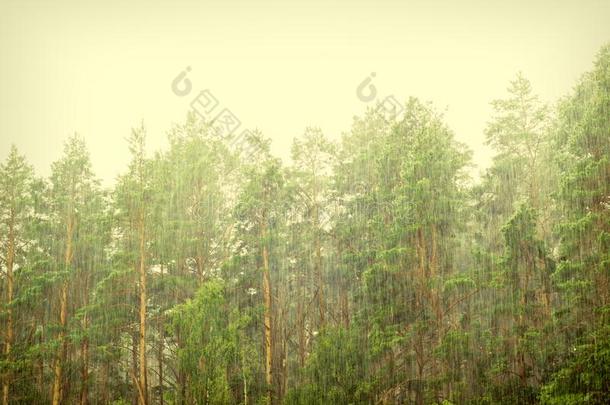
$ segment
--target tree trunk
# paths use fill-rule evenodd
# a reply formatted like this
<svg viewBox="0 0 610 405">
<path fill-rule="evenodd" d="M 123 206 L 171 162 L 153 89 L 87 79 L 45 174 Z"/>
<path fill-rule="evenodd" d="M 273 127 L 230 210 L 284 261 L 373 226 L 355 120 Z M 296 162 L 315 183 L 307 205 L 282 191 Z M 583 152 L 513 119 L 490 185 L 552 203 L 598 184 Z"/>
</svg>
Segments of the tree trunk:
<svg viewBox="0 0 610 405">
<path fill-rule="evenodd" d="M 345 271 L 340 271 L 340 284 L 338 300 L 340 309 L 339 317 L 339 321 L 342 326 L 346 329 L 348 329 L 350 324 L 349 301 L 348 292 L 349 294 L 349 279 Z M 337 253 L 335 254 L 339 261 L 338 266 L 341 270 L 341 266 L 340 264 L 343 253 L 343 247 L 341 243 L 336 240 L 336 234 L 334 238 Z"/>
<path fill-rule="evenodd" d="M 438 259 L 438 251 L 437 230 L 436 225 L 432 225 L 431 232 L 431 247 L 430 270 L 430 278 L 432 286 L 430 293 L 432 305 L 436 316 L 439 342 L 440 343 L 443 319 L 443 315 L 441 298 L 437 286 L 436 288 L 437 278 L 439 276 Z"/>
<path fill-rule="evenodd" d="M 268 392 L 271 403 L 273 401 L 273 351 L 272 328 L 272 297 L 270 276 L 268 250 L 266 244 L 266 232 L 264 226 L 263 231 L 263 248 L 262 252 L 263 260 L 263 285 L 264 307 L 264 328 L 265 350 L 266 359 L 265 360 L 265 380 L 268 387 Z"/>
<path fill-rule="evenodd" d="M 317 199 L 317 184 L 314 179 L 314 191 L 313 195 L 314 209 L 313 215 L 314 229 L 314 247 L 315 251 L 314 272 L 316 283 L 316 287 L 318 299 L 318 307 L 319 311 L 320 327 L 323 327 L 325 323 L 325 302 L 324 287 L 322 277 L 322 270 L 321 247 L 320 234 L 321 232 L 319 218 L 319 209 Z"/>
<path fill-rule="evenodd" d="M 341 317 L 344 329 L 348 329 L 350 325 L 349 300 L 348 299 L 348 287 L 345 282 L 341 290 Z"/>
<path fill-rule="evenodd" d="M 4 352 L 6 361 L 11 365 L 11 355 L 12 343 L 14 339 L 13 312 L 12 307 L 14 284 L 13 272 L 15 252 L 15 239 L 13 221 L 14 223 L 14 216 L 11 211 L 11 220 L 9 228 L 8 243 L 8 248 L 6 260 L 7 274 L 7 296 L 6 300 L 7 304 L 7 323 L 6 338 Z M 9 405 L 9 397 L 10 385 L 12 377 L 12 373 L 8 371 L 3 382 L 2 394 L 3 400 L 3 405 Z"/>
<path fill-rule="evenodd" d="M 305 323 L 305 316 L 303 306 L 303 302 L 302 294 L 299 295 L 297 306 L 297 325 L 298 341 L 299 361 L 299 365 L 301 368 L 305 366 L 306 348 Z"/>
<path fill-rule="evenodd" d="M 82 364 L 81 375 L 81 388 L 80 405 L 88 405 L 88 385 L 89 375 L 88 371 L 89 363 L 89 344 L 88 337 L 85 336 L 82 342 L 81 347 Z M 85 314 L 84 323 L 85 329 L 87 326 L 87 317 Z"/>
<path fill-rule="evenodd" d="M 60 326 L 61 330 L 59 335 L 60 345 L 59 352 L 55 361 L 54 370 L 54 379 L 52 395 L 52 405 L 60 405 L 62 395 L 62 380 L 63 364 L 67 350 L 67 343 L 65 339 L 65 330 L 67 318 L 67 282 L 65 281 L 61 285 L 60 300 Z"/>
<path fill-rule="evenodd" d="M 132 360 L 131 365 L 132 369 L 128 372 L 126 377 L 128 382 L 134 381 L 138 373 L 138 344 L 139 340 L 137 331 L 133 331 L 132 336 L 132 351 L 131 349 Z M 139 396 L 140 388 L 139 381 L 135 380 L 136 385 L 133 394 L 132 401 L 132 405 L 137 405 L 139 401 Z"/>
<path fill-rule="evenodd" d="M 281 402 L 285 395 L 287 390 L 288 378 L 288 360 L 289 356 L 288 345 L 288 338 L 287 323 L 286 318 L 284 315 L 283 324 L 282 352 L 281 367 L 281 376 L 280 393 L 279 397 Z"/>
<path fill-rule="evenodd" d="M 426 258 L 427 254 L 426 249 L 425 238 L 423 234 L 423 231 L 420 226 L 417 231 L 417 251 L 419 267 L 418 268 L 418 281 L 421 285 L 419 287 L 419 295 L 422 296 L 426 274 Z"/>
<path fill-rule="evenodd" d="M 89 367 L 89 340 L 87 335 L 88 321 L 88 316 L 85 312 L 82 323 L 85 335 L 81 343 L 81 357 L 82 361 L 81 370 L 81 386 L 80 405 L 88 405 L 89 401 L 88 401 Z M 88 306 L 89 285 L 88 274 L 84 272 L 84 305 Z"/>
<path fill-rule="evenodd" d="M 59 352 L 55 361 L 54 372 L 54 380 L 52 394 L 52 405 L 59 405 L 62 399 L 63 365 L 67 350 L 66 332 L 67 320 L 67 297 L 68 283 L 66 278 L 62 283 L 60 295 L 60 330 L 59 337 L 60 345 Z M 67 222 L 66 233 L 66 244 L 64 260 L 65 271 L 69 270 L 72 261 L 73 253 L 73 235 L 75 223 L 74 217 L 69 217 Z"/>
<path fill-rule="evenodd" d="M 139 382 L 141 393 L 139 401 L 140 405 L 147 405 L 147 376 L 146 353 L 146 311 L 147 297 L 146 274 L 145 234 L 144 229 L 144 216 L 142 212 L 140 213 L 139 230 L 139 266 L 140 288 L 139 293 L 140 302 L 139 315 L 140 319 L 139 342 Z"/>
<path fill-rule="evenodd" d="M 324 287 L 322 277 L 321 246 L 319 235 L 317 235 L 315 239 L 315 249 L 316 253 L 315 262 L 315 274 L 317 286 L 318 302 L 319 313 L 320 323 L 320 327 L 323 327 L 325 323 L 325 300 Z M 320 233 L 316 227 L 316 234 Z"/>
<path fill-rule="evenodd" d="M 437 224 L 431 224 L 431 246 L 430 269 L 430 273 L 429 277 L 431 282 L 430 297 L 432 308 L 435 314 L 436 322 L 436 343 L 440 348 L 441 346 L 444 334 L 444 318 L 442 298 L 441 294 L 439 292 L 438 284 L 441 278 L 439 273 L 438 254 L 438 245 Z M 434 360 L 436 371 L 441 377 L 446 374 L 445 362 L 438 359 Z M 449 388 L 450 382 L 446 382 L 441 384 L 442 397 L 448 397 Z"/>
<path fill-rule="evenodd" d="M 159 401 L 160 405 L 164 405 L 164 401 L 163 394 L 164 396 L 163 383 L 163 372 L 164 350 L 164 320 L 162 315 L 160 313 L 158 320 L 159 342 L 158 362 L 159 374 Z M 160 275 L 161 279 L 161 284 L 163 284 L 163 270 L 161 267 L 161 271 Z"/>
<path fill-rule="evenodd" d="M 416 233 L 416 247 L 418 262 L 416 289 L 416 311 L 419 315 L 425 307 L 424 296 L 425 296 L 426 266 L 427 250 L 426 248 L 425 237 L 421 226 Z M 425 346 L 423 340 L 423 331 L 418 329 L 416 334 L 415 351 L 415 356 L 417 367 L 417 380 L 415 392 L 416 396 L 415 401 L 417 405 L 424 405 L 424 400 L 423 384 L 424 376 L 424 368 L 427 361 L 425 351 Z"/>
<path fill-rule="evenodd" d="M 158 363 L 159 373 L 158 377 L 159 379 L 159 404 L 164 405 L 164 400 L 163 396 L 164 392 L 163 387 L 163 362 L 164 358 L 163 354 L 164 348 L 163 319 L 159 316 L 159 323 L 158 327 L 159 333 Z M 161 273 L 161 277 L 163 277 L 163 273 Z"/>
<path fill-rule="evenodd" d="M 417 405 L 424 405 L 424 393 L 423 388 L 425 360 L 424 349 L 421 334 L 422 333 L 418 331 L 415 353 L 416 353 L 417 373 L 417 380 L 415 390 L 416 397 L 415 401 Z"/>
<path fill-rule="evenodd" d="M 245 367 L 242 366 L 243 389 L 243 391 L 244 405 L 248 405 L 248 393 L 247 380 L 245 372 Z M 245 363 L 242 355 L 242 365 Z"/>
<path fill-rule="evenodd" d="M 110 362 L 107 360 L 105 360 L 104 365 L 103 371 L 103 375 L 101 391 L 101 400 L 103 404 L 105 404 L 109 403 L 109 386 Z"/>
<path fill-rule="evenodd" d="M 44 356 L 39 356 L 37 364 L 38 371 L 37 376 L 38 391 L 41 396 L 45 389 L 44 377 L 45 371 Z M 44 314 L 40 317 L 41 319 L 41 333 L 38 341 L 41 346 L 45 340 L 44 318 Z"/>
</svg>

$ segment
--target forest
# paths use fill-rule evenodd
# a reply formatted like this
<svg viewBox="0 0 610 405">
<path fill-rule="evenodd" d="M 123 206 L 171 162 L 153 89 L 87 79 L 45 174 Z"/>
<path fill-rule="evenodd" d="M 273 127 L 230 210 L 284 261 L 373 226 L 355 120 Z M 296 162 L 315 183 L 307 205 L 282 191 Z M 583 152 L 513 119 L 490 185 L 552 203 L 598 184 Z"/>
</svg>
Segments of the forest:
<svg viewBox="0 0 610 405">
<path fill-rule="evenodd" d="M 503 98 L 491 101 L 494 113 L 486 120 L 486 143 L 495 150 L 492 165 L 474 180 L 470 150 L 458 141 L 435 106 L 412 97 L 405 102 L 403 115 L 388 117 L 371 107 L 335 142 L 316 127 L 308 127 L 293 141 L 291 162 L 285 163 L 270 153 L 270 140 L 257 130 L 241 141 L 219 136 L 213 121 L 202 120 L 192 112 L 168 131 L 168 150 L 147 151 L 145 123 L 137 125 L 127 138 L 131 161 L 112 187 L 104 187 L 94 173 L 83 137 L 70 136 L 48 179 L 40 176 L 14 146 L 0 165 L 0 304 L 2 404 L 445 404 L 610 404 L 610 43 L 600 49 L 589 70 L 555 106 L 542 103 L 524 74 L 516 73 Z"/>
</svg>

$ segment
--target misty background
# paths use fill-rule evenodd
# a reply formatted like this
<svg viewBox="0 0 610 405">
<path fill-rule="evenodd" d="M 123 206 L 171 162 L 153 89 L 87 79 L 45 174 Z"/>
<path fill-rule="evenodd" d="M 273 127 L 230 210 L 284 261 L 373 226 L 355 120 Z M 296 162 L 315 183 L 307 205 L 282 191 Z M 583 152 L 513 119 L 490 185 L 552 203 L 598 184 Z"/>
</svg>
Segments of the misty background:
<svg viewBox="0 0 610 405">
<path fill-rule="evenodd" d="M 506 95 L 506 84 L 521 70 L 543 101 L 553 103 L 573 87 L 578 77 L 590 68 L 596 51 L 610 35 L 610 1 L 464 1 L 459 3 L 447 1 L 354 1 L 264 2 L 234 1 L 77 2 L 1 1 L 0 10 L 0 156 L 6 156 L 12 143 L 24 152 L 39 174 L 49 175 L 50 163 L 60 155 L 64 139 L 77 131 L 89 144 L 94 171 L 109 185 L 130 160 L 125 138 L 142 119 L 147 127 L 149 150 L 163 149 L 171 123 L 183 121 L 195 94 L 207 88 L 242 121 L 242 128 L 257 128 L 273 140 L 272 151 L 287 161 L 292 140 L 309 125 L 319 126 L 332 140 L 350 128 L 353 116 L 362 114 L 369 105 L 356 98 L 356 87 L 374 71 L 378 100 L 392 94 L 401 102 L 413 95 L 445 111 L 445 120 L 458 138 L 474 151 L 475 172 L 490 165 L 491 152 L 484 144 L 483 129 L 492 112 L 489 101 Z M 181 98 L 171 92 L 171 81 L 189 65 L 193 91 Z"/>
</svg>

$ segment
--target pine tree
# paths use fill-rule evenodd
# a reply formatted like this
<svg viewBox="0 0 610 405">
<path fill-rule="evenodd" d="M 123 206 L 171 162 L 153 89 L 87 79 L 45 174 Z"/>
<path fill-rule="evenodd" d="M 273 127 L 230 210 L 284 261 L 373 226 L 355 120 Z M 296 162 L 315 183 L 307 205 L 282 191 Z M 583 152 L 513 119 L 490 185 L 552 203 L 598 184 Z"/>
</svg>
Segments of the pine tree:
<svg viewBox="0 0 610 405">
<path fill-rule="evenodd" d="M 87 205 L 94 199 L 94 195 L 97 191 L 98 184 L 92 172 L 88 153 L 83 139 L 75 135 L 68 140 L 64 149 L 64 156 L 52 165 L 51 186 L 51 206 L 53 217 L 54 236 L 55 267 L 59 282 L 59 331 L 57 339 L 58 348 L 54 364 L 54 376 L 52 392 L 52 403 L 55 405 L 63 402 L 67 394 L 64 390 L 64 372 L 69 345 L 67 334 L 69 327 L 70 315 L 70 289 L 73 285 L 76 270 L 75 256 L 87 253 L 80 250 L 84 248 L 82 240 L 85 236 L 83 226 L 88 210 Z"/>
<path fill-rule="evenodd" d="M 4 342 L 3 361 L 6 365 L 2 373 L 2 404 L 7 405 L 11 402 L 11 387 L 14 364 L 13 347 L 15 339 L 15 323 L 14 304 L 16 287 L 14 271 L 19 267 L 24 265 L 24 250 L 28 242 L 27 237 L 27 226 L 33 214 L 33 170 L 13 144 L 5 163 L 0 166 L 0 231 L 1 235 L 0 244 L 2 251 L 0 255 L 0 262 L 5 269 L 6 295 L 3 304 L 6 320 Z"/>
<path fill-rule="evenodd" d="M 139 405 L 146 405 L 149 400 L 148 396 L 147 341 L 148 270 L 150 265 L 150 256 L 149 245 L 152 238 L 151 232 L 152 212 L 154 205 L 151 194 L 152 180 L 151 162 L 145 157 L 145 143 L 146 133 L 143 125 L 132 130 L 129 140 L 129 146 L 132 157 L 128 173 L 120 178 L 117 188 L 116 202 L 123 215 L 123 221 L 121 227 L 125 241 L 125 246 L 131 258 L 131 263 L 137 275 L 138 319 L 137 344 L 137 361 L 137 376 L 135 364 L 132 377 L 136 389 Z"/>
</svg>

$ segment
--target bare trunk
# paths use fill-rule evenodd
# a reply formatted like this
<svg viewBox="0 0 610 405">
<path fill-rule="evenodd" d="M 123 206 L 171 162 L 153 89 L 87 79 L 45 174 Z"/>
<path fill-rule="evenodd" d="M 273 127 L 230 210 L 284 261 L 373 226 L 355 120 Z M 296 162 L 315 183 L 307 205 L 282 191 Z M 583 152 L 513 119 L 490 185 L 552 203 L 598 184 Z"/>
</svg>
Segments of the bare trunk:
<svg viewBox="0 0 610 405">
<path fill-rule="evenodd" d="M 140 405 L 147 405 L 147 376 L 146 353 L 146 309 L 147 297 L 146 274 L 145 236 L 144 229 L 144 218 L 143 213 L 140 214 L 139 229 L 139 255 L 140 253 L 139 262 L 140 292 L 139 296 L 140 300 L 139 317 L 140 317 L 139 344 L 139 382 L 141 394 L 139 401 Z"/>
<path fill-rule="evenodd" d="M 320 234 L 319 209 L 317 199 L 317 184 L 314 180 L 314 191 L 313 195 L 314 207 L 314 244 L 315 252 L 314 273 L 316 281 L 316 286 L 318 301 L 319 316 L 320 322 L 320 327 L 323 327 L 325 323 L 325 312 L 326 314 L 325 302 L 324 287 L 322 277 L 322 270 L 321 247 Z"/>
<path fill-rule="evenodd" d="M 430 269 L 430 278 L 431 282 L 430 297 L 432 306 L 436 319 L 436 343 L 440 348 L 444 334 L 444 316 L 442 298 L 439 292 L 438 284 L 440 280 L 438 257 L 438 241 L 437 228 L 436 224 L 431 224 L 431 246 Z M 446 372 L 445 364 L 442 360 L 436 359 L 434 361 L 437 374 L 443 376 Z M 442 397 L 447 397 L 450 390 L 450 383 L 446 382 L 441 385 Z"/>
<path fill-rule="evenodd" d="M 159 379 L 159 389 L 160 405 L 164 405 L 164 401 L 163 394 L 164 396 L 163 383 L 163 372 L 164 350 L 164 336 L 163 321 L 163 317 L 159 315 L 159 321 L 158 328 L 160 336 L 159 337 L 159 350 L 158 357 Z M 163 280 L 163 270 L 161 270 L 161 280 Z"/>
<path fill-rule="evenodd" d="M 85 336 L 82 341 L 81 346 L 81 357 L 82 361 L 81 376 L 81 386 L 80 405 L 88 405 L 89 401 L 88 401 L 89 367 L 89 340 L 87 335 L 88 321 L 88 315 L 85 313 L 82 324 L 85 332 Z M 89 283 L 88 282 L 87 273 L 84 277 L 85 306 L 88 305 L 88 296 L 89 292 L 88 287 Z"/>
<path fill-rule="evenodd" d="M 138 372 L 138 338 L 137 333 L 135 330 L 132 334 L 132 351 L 131 349 L 132 361 L 131 369 L 126 376 L 127 382 L 133 381 Z M 136 385 L 133 393 L 132 402 L 133 405 L 137 405 L 139 400 L 140 385 L 138 381 L 135 381 Z"/>
<path fill-rule="evenodd" d="M 273 399 L 273 357 L 272 324 L 272 303 L 271 288 L 269 264 L 268 251 L 266 246 L 266 242 L 264 242 L 263 249 L 263 284 L 264 306 L 264 327 L 265 349 L 266 358 L 265 361 L 265 379 L 268 386 L 269 394 L 269 398 Z"/>
<path fill-rule="evenodd" d="M 432 287 L 430 292 L 432 305 L 436 316 L 439 342 L 440 344 L 441 333 L 442 329 L 443 315 L 441 299 L 440 295 L 436 286 L 436 279 L 439 275 L 438 262 L 438 246 L 436 225 L 432 225 L 431 232 L 432 239 L 431 242 L 430 277 L 432 283 Z"/>
<path fill-rule="evenodd" d="M 551 283 L 547 269 L 547 265 L 544 261 L 541 271 L 544 305 L 544 315 L 546 320 L 550 319 L 552 315 L 552 292 Z"/>
<path fill-rule="evenodd" d="M 521 309 L 518 316 L 517 321 L 522 334 L 527 327 L 527 321 L 525 317 L 529 303 L 528 300 L 528 294 L 532 268 L 534 264 L 533 258 L 530 253 L 526 253 L 525 262 L 525 267 L 523 283 L 521 287 L 521 292 L 520 301 Z M 518 374 L 522 385 L 527 385 L 528 375 L 526 354 L 523 352 L 519 353 L 517 362 L 518 366 Z M 527 247 L 525 247 L 525 251 L 527 252 Z"/>
<path fill-rule="evenodd" d="M 423 386 L 424 376 L 425 358 L 423 345 L 422 338 L 419 332 L 418 333 L 415 354 L 416 352 L 417 374 L 417 380 L 415 388 L 416 397 L 415 401 L 417 405 L 424 405 L 424 397 Z"/>
<path fill-rule="evenodd" d="M 244 405 L 248 405 L 248 393 L 247 380 L 245 372 L 245 370 L 242 366 L 243 389 L 243 391 Z M 242 362 L 243 364 L 243 360 L 242 358 Z"/>
<path fill-rule="evenodd" d="M 283 325 L 282 352 L 282 365 L 281 384 L 280 397 L 279 395 L 280 401 L 285 396 L 287 388 L 288 380 L 288 355 L 289 357 L 288 348 L 288 337 L 287 324 L 284 316 Z"/>
<path fill-rule="evenodd" d="M 350 325 L 349 303 L 347 294 L 348 288 L 345 284 L 341 290 L 341 320 L 342 318 L 344 328 L 348 329 Z"/>
<path fill-rule="evenodd" d="M 426 262 L 427 254 L 424 234 L 420 226 L 416 233 L 416 242 L 418 261 L 417 278 L 416 309 L 419 314 L 425 306 L 424 298 L 425 294 L 426 270 Z M 417 367 L 417 380 L 415 392 L 416 394 L 416 399 L 415 401 L 417 405 L 423 405 L 424 401 L 423 389 L 424 371 L 425 365 L 427 361 L 425 351 L 425 346 L 423 340 L 422 331 L 418 329 L 415 345 L 415 355 Z"/>
<path fill-rule="evenodd" d="M 58 405 L 61 403 L 62 391 L 62 380 L 63 364 L 67 350 L 67 343 L 65 339 L 65 330 L 67 318 L 67 283 L 65 280 L 61 286 L 60 299 L 60 326 L 61 330 L 59 334 L 60 345 L 59 352 L 55 361 L 54 370 L 54 379 L 52 395 L 52 405 Z"/>
<path fill-rule="evenodd" d="M 87 337 L 85 337 L 81 345 L 82 364 L 81 377 L 81 385 L 82 383 L 80 402 L 81 405 L 88 405 L 88 385 L 89 375 L 88 370 L 89 364 L 89 342 Z M 85 316 L 85 328 L 86 326 L 87 320 Z"/>
<path fill-rule="evenodd" d="M 301 368 L 305 366 L 306 348 L 305 323 L 305 316 L 304 312 L 302 299 L 302 295 L 299 297 L 299 301 L 297 305 L 297 325 L 298 341 L 299 361 L 299 365 Z"/>
<path fill-rule="evenodd" d="M 341 323 L 345 329 L 348 329 L 350 324 L 349 301 L 348 293 L 349 291 L 349 283 L 347 275 L 343 270 L 341 273 L 341 282 L 340 284 L 338 302 L 339 302 L 340 310 L 339 318 Z M 337 257 L 341 258 L 343 254 L 342 244 L 336 242 L 336 237 L 335 240 L 337 252 Z"/>
<path fill-rule="evenodd" d="M 418 265 L 416 274 L 418 286 L 418 305 L 422 305 L 422 287 L 420 284 L 424 281 L 426 276 L 425 271 L 426 249 L 424 237 L 422 228 L 421 227 L 416 230 L 416 238 L 415 243 L 417 258 L 417 263 Z"/>
<path fill-rule="evenodd" d="M 13 272 L 15 251 L 15 240 L 13 222 L 13 216 L 11 212 L 11 222 L 9 227 L 8 248 L 6 261 L 7 273 L 7 296 L 6 300 L 7 304 L 7 326 L 4 352 L 6 361 L 10 363 L 11 359 L 11 355 L 12 345 L 14 338 L 13 313 L 12 307 L 14 284 Z M 3 405 L 9 405 L 9 394 L 12 375 L 9 370 L 4 380 L 2 389 Z"/>
<path fill-rule="evenodd" d="M 317 286 L 320 327 L 324 326 L 325 322 L 325 302 L 324 287 L 322 277 L 321 254 L 321 249 L 319 235 L 315 239 L 315 248 L 316 252 L 315 263 L 315 274 Z M 318 230 L 316 228 L 316 234 L 318 234 Z"/>
<path fill-rule="evenodd" d="M 176 403 L 181 405 L 186 403 L 186 376 L 184 371 L 182 367 L 178 367 L 176 379 L 177 390 L 177 394 L 178 399 Z M 184 343 L 183 343 L 181 335 L 181 331 L 179 327 L 177 327 L 176 332 L 176 346 L 180 349 L 184 347 Z"/>
<path fill-rule="evenodd" d="M 159 381 L 159 401 L 160 405 L 164 405 L 164 400 L 163 396 L 164 392 L 163 387 L 163 372 L 164 350 L 164 341 L 163 320 L 162 316 L 159 316 L 158 321 L 159 340 L 158 359 L 158 367 L 159 371 L 158 375 Z M 163 273 L 161 270 L 161 279 L 163 279 Z"/>
<path fill-rule="evenodd" d="M 110 364 L 108 360 L 106 360 L 104 364 L 103 373 L 101 399 L 103 404 L 105 404 L 109 403 L 109 384 Z"/>
<path fill-rule="evenodd" d="M 52 394 L 52 405 L 59 405 L 62 399 L 63 365 L 67 350 L 66 332 L 65 330 L 67 323 L 67 297 L 68 283 L 66 279 L 62 283 L 60 295 L 60 330 L 59 337 L 60 345 L 59 352 L 56 358 L 54 368 L 54 380 Z M 73 253 L 73 235 L 75 222 L 73 217 L 69 217 L 67 222 L 66 231 L 66 246 L 64 260 L 65 271 L 69 270 L 72 261 Z"/>
<path fill-rule="evenodd" d="M 38 370 L 37 377 L 38 392 L 40 393 L 44 392 L 45 387 L 44 380 L 44 374 L 45 370 L 44 365 L 44 357 L 40 355 L 38 360 L 37 365 Z M 41 333 L 38 341 L 41 346 L 45 340 L 44 316 L 41 316 Z"/>
</svg>

